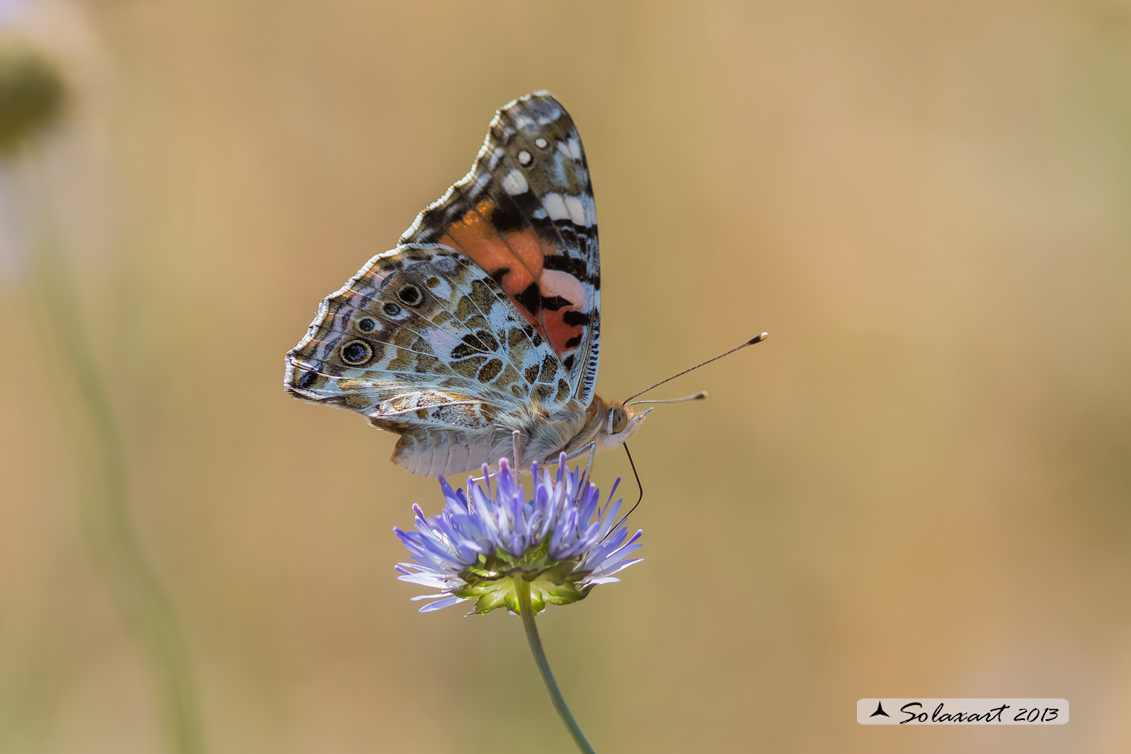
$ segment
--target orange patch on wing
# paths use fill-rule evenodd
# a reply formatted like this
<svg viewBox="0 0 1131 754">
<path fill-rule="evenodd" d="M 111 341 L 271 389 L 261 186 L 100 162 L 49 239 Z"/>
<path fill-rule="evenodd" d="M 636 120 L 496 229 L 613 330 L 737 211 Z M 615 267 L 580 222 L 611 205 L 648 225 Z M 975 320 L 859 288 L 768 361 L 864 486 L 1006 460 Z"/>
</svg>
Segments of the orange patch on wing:
<svg viewBox="0 0 1131 754">
<path fill-rule="evenodd" d="M 518 260 L 491 223 L 490 218 L 495 204 L 485 199 L 473 210 L 468 211 L 461 219 L 449 226 L 447 234 L 440 239 L 441 243 L 459 248 L 488 273 L 493 273 L 505 267 L 514 269 Z"/>
<path fill-rule="evenodd" d="M 574 310 L 570 307 L 555 311 L 543 310 L 545 336 L 557 354 L 561 355 L 579 348 L 580 341 L 571 345 L 566 345 L 570 340 L 583 334 L 583 327 L 577 325 L 571 326 L 566 324 L 563 319 L 565 312 Z"/>
<path fill-rule="evenodd" d="M 531 324 L 554 344 L 538 318 L 518 302 L 518 298 L 532 283 L 541 282 L 544 256 L 560 253 L 554 246 L 544 241 L 530 228 L 501 235 L 491 223 L 491 215 L 495 206 L 490 200 L 484 200 L 448 228 L 447 234 L 440 239 L 440 243 L 458 248 L 492 276 L 504 268 L 508 270 L 501 278 L 500 284 L 504 291 Z M 559 316 L 554 320 L 559 329 L 564 326 Z M 548 328 L 551 312 L 544 312 Z M 565 335 L 562 342 L 569 339 L 573 335 Z"/>
<path fill-rule="evenodd" d="M 483 269 L 493 275 L 504 269 L 508 270 L 501 278 L 501 287 L 523 315 L 550 344 L 556 353 L 561 354 L 577 349 L 579 344 L 567 345 L 571 340 L 583 335 L 585 329 L 579 325 L 568 325 L 563 321 L 566 311 L 581 310 L 585 305 L 584 294 L 567 283 L 579 284 L 573 279 L 555 279 L 559 274 L 543 274 L 545 256 L 561 254 L 559 250 L 539 237 L 532 228 L 500 234 L 490 221 L 495 204 L 486 199 L 448 228 L 447 234 L 440 239 L 440 243 L 458 248 Z M 575 305 L 554 311 L 542 309 L 537 317 L 520 303 L 518 298 L 533 283 L 538 283 L 540 293 L 548 297 L 563 296 Z"/>
<path fill-rule="evenodd" d="M 505 240 L 523 267 L 530 271 L 535 279 L 541 278 L 544 255 L 549 254 L 558 254 L 557 250 L 551 245 L 542 241 L 532 229 L 528 229 L 518 232 L 510 232 L 505 235 Z"/>
<path fill-rule="evenodd" d="M 457 247 L 491 275 L 506 267 L 509 271 L 502 279 L 503 290 L 512 296 L 522 292 L 541 276 L 543 255 L 547 253 L 557 253 L 556 249 L 540 240 L 532 229 L 500 235 L 490 220 L 495 204 L 485 199 L 473 210 L 469 211 L 458 221 L 449 226 L 447 234 L 440 239 L 441 243 Z"/>
</svg>

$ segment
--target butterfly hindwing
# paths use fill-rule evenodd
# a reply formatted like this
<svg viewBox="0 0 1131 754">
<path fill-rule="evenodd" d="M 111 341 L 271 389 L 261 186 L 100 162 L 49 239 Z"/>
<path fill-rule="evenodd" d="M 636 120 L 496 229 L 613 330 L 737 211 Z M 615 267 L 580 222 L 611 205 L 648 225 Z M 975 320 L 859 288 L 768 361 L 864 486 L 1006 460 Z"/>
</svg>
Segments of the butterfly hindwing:
<svg viewBox="0 0 1131 754">
<path fill-rule="evenodd" d="M 595 204 L 585 156 L 578 132 L 566 110 L 548 93 L 535 93 L 510 103 L 497 113 L 472 170 L 439 200 L 422 212 L 402 237 L 401 244 L 440 244 L 460 251 L 493 278 L 515 307 L 548 343 L 565 370 L 572 395 L 584 406 L 592 400 L 598 371 L 600 322 L 600 267 Z"/>
<path fill-rule="evenodd" d="M 306 336 L 287 356 L 286 388 L 304 399 L 338 405 L 367 414 L 376 426 L 402 433 L 417 428 L 464 431 L 490 428 L 499 413 L 532 400 L 565 400 L 569 394 L 568 377 L 552 350 L 531 324 L 518 314 L 495 280 L 455 250 L 434 246 L 403 246 L 373 258 L 344 287 L 324 300 Z"/>
</svg>

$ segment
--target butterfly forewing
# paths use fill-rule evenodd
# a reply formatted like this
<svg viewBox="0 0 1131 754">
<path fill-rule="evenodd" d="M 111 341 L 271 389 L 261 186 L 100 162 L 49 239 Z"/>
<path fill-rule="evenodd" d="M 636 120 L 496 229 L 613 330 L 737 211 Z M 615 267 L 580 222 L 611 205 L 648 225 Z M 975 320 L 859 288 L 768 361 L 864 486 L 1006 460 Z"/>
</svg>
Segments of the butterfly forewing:
<svg viewBox="0 0 1131 754">
<path fill-rule="evenodd" d="M 579 133 L 565 109 L 550 94 L 536 93 L 510 103 L 492 121 L 488 136 L 471 171 L 421 214 L 402 237 L 401 243 L 439 243 L 459 250 L 495 278 L 511 301 L 552 347 L 568 373 L 571 390 L 583 406 L 591 402 L 598 372 L 600 317 L 600 267 L 595 204 L 586 160 Z"/>
</svg>

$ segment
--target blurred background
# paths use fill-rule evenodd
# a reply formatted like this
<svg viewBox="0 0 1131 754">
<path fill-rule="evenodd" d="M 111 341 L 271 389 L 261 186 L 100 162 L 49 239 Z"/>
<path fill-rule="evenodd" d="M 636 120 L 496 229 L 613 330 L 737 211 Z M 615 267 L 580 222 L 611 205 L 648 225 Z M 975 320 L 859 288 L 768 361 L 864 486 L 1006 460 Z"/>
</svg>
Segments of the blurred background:
<svg viewBox="0 0 1131 754">
<path fill-rule="evenodd" d="M 598 200 L 603 258 L 603 395 L 620 398 L 768 329 L 771 340 L 663 388 L 661 398 L 708 389 L 708 402 L 659 408 L 631 444 L 648 495 L 632 522 L 645 530 L 644 562 L 578 605 L 541 616 L 544 643 L 568 701 L 599 752 L 1122 752 L 1131 748 L 1131 390 L 1131 3 L 1109 0 L 491 3 L 0 1 L 0 32 L 51 60 L 66 92 L 50 125 L 0 159 L 0 319 L 4 324 L 0 442 L 0 752 L 62 752 L 573 752 L 541 686 L 518 620 L 499 613 L 466 619 L 459 608 L 422 616 L 391 568 L 407 555 L 390 528 L 411 525 L 411 502 L 438 511 L 438 486 L 389 464 L 394 439 L 349 413 L 298 403 L 282 393 L 283 354 L 302 336 L 321 299 L 398 238 L 419 211 L 468 170 L 496 107 L 533 89 L 550 89 L 570 110 L 583 136 Z M 858 697 L 916 695 L 943 697 L 1067 697 L 1073 707 L 1066 727 L 865 729 L 853 720 Z M 600 486 L 630 471 L 621 453 L 598 458 Z"/>
</svg>

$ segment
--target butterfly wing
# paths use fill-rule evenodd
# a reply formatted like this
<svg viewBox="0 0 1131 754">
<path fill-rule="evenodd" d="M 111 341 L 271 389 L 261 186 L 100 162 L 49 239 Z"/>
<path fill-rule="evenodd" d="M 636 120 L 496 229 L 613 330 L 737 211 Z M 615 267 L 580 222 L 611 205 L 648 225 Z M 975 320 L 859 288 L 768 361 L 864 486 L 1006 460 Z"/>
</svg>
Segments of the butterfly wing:
<svg viewBox="0 0 1131 754">
<path fill-rule="evenodd" d="M 599 260 L 595 207 L 581 140 L 566 110 L 547 93 L 536 93 L 510 103 L 497 114 L 471 172 L 417 218 L 396 249 L 374 257 L 343 288 L 324 300 L 304 339 L 288 354 L 284 388 L 300 399 L 345 407 L 366 414 L 374 425 L 402 435 L 393 458 L 414 473 L 432 476 L 469 470 L 510 450 L 510 428 L 522 428 L 531 457 L 543 459 L 577 437 L 578 423 L 593 400 L 599 357 Z"/>
<path fill-rule="evenodd" d="M 429 475 L 469 470 L 491 459 L 499 415 L 518 410 L 533 398 L 545 403 L 568 400 L 571 393 L 568 376 L 556 355 L 534 327 L 515 308 L 496 280 L 453 248 L 409 244 L 372 258 L 344 287 L 324 300 L 304 339 L 287 355 L 284 385 L 296 398 L 343 407 L 366 414 L 376 426 L 402 435 L 393 459 L 415 473 Z"/>
<path fill-rule="evenodd" d="M 565 108 L 547 92 L 537 92 L 510 103 L 497 113 L 472 170 L 422 213 L 400 239 L 402 244 L 441 244 L 461 252 L 491 276 L 528 323 L 545 339 L 565 370 L 572 395 L 585 407 L 592 402 L 599 364 L 600 306 L 600 269 L 596 213 L 591 183 L 580 136 Z"/>
</svg>

